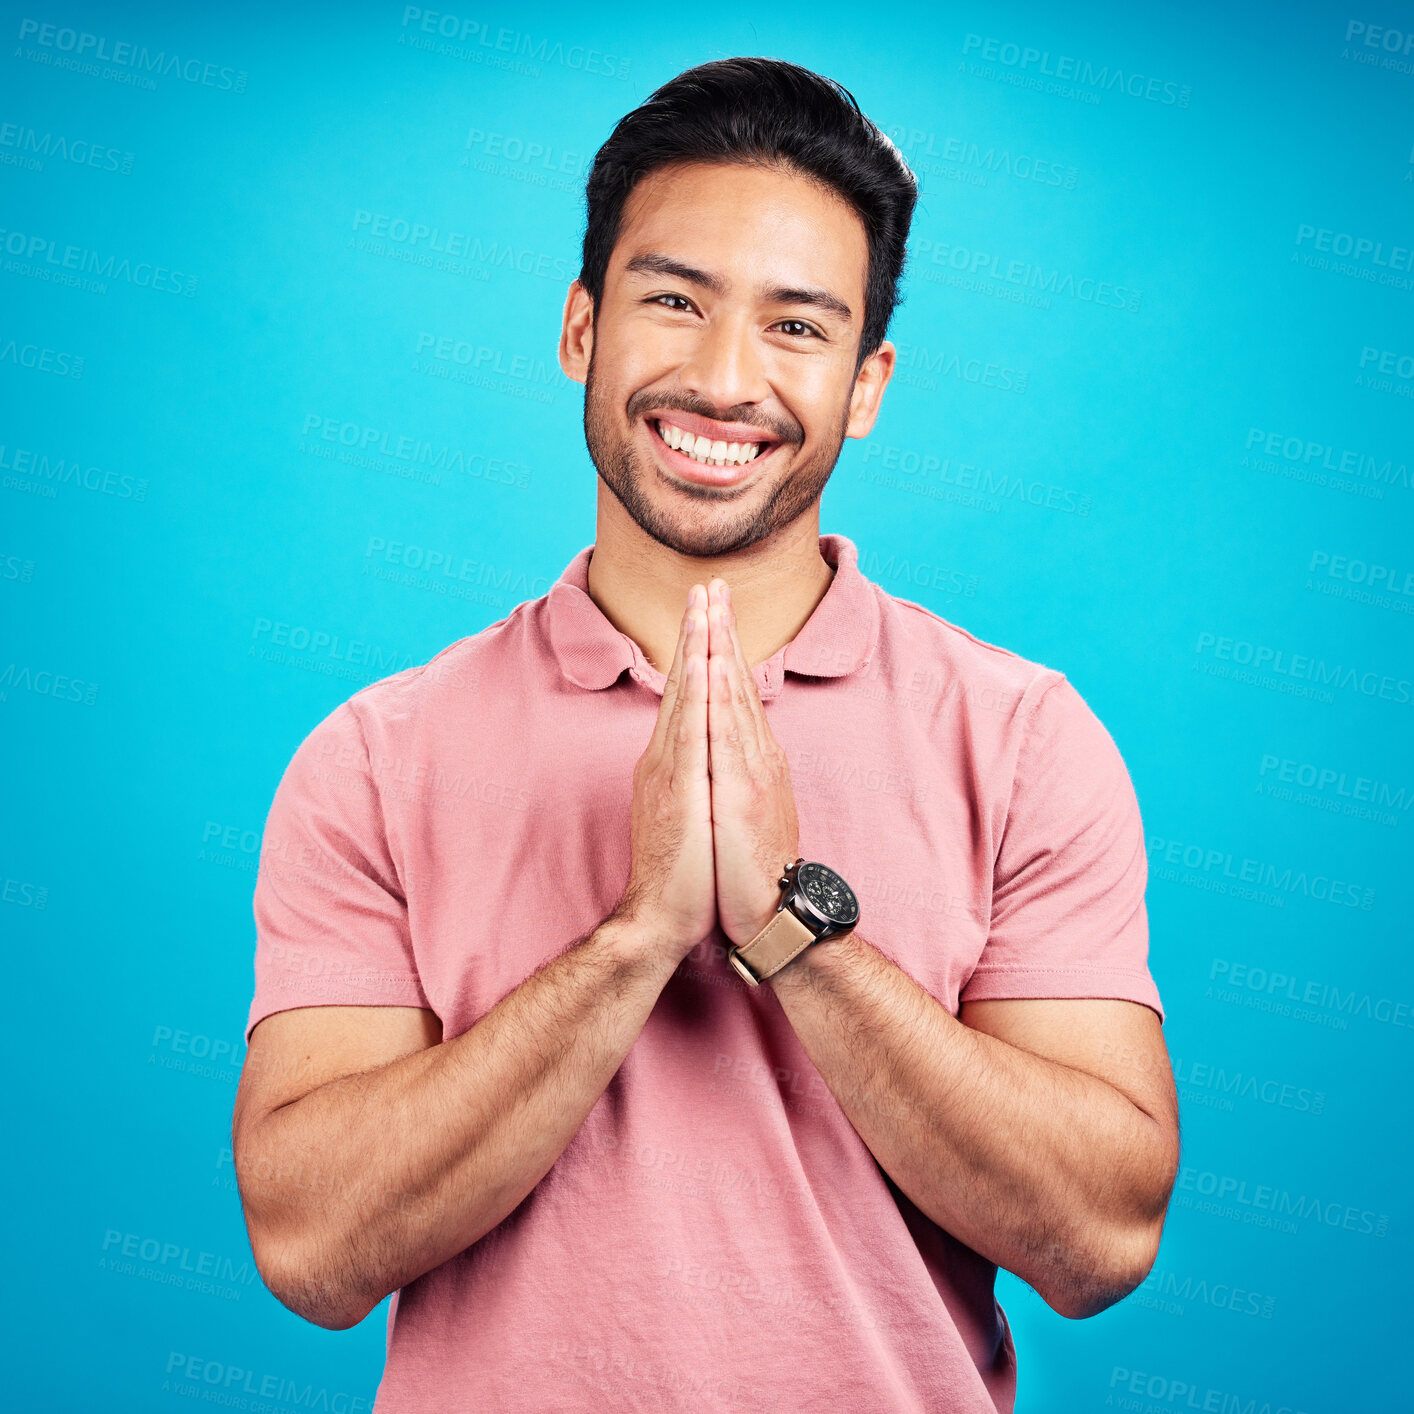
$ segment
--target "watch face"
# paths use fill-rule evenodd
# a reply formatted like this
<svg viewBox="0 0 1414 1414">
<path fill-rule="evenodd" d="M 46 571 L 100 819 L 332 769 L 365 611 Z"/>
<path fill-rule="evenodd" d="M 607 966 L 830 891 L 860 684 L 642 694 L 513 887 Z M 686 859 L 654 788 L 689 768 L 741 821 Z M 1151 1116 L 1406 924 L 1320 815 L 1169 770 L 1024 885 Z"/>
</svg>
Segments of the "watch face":
<svg viewBox="0 0 1414 1414">
<path fill-rule="evenodd" d="M 841 876 L 823 864 L 808 861 L 800 866 L 797 873 L 797 885 L 811 909 L 824 921 L 838 928 L 852 927 L 859 919 L 859 906 L 855 894 Z"/>
</svg>

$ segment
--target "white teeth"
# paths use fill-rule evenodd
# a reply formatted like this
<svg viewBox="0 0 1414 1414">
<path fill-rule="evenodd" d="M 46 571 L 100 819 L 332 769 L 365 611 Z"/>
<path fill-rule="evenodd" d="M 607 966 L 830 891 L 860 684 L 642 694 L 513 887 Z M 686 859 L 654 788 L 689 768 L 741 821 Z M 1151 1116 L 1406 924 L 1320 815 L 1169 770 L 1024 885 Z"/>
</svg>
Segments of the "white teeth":
<svg viewBox="0 0 1414 1414">
<path fill-rule="evenodd" d="M 667 421 L 656 421 L 657 432 L 668 445 L 701 463 L 719 467 L 744 465 L 754 460 L 762 451 L 762 443 L 733 443 L 696 436 Z"/>
</svg>

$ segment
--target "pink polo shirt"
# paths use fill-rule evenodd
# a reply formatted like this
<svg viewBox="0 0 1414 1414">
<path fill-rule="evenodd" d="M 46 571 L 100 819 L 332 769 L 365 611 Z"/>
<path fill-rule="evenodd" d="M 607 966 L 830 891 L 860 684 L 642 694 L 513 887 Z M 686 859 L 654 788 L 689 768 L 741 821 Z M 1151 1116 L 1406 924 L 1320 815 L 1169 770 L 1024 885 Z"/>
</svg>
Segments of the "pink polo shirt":
<svg viewBox="0 0 1414 1414">
<path fill-rule="evenodd" d="M 808 1059 L 769 984 L 750 990 L 726 963 L 724 936 L 715 928 L 674 973 L 624 1062 L 550 1173 L 493 1232 L 394 1295 L 376 1414 L 584 1411 L 1010 1411 L 1016 1356 L 989 1262 L 925 1217 L 886 1177 Z M 664 678 L 587 595 L 589 547 L 578 553 L 550 592 L 418 666 L 362 689 L 319 724 L 293 755 L 269 814 L 255 896 L 256 986 L 247 1029 L 280 1009 L 329 1003 L 431 1007 L 450 1040 L 612 911 L 628 881 L 630 782 L 659 710 Z M 824 534 L 820 551 L 837 572 L 798 637 L 753 670 L 771 726 L 790 759 L 804 854 L 838 869 L 861 900 L 860 933 L 955 1015 L 961 998 L 1126 998 L 1164 1013 L 1147 965 L 1144 838 L 1133 788 L 1111 737 L 1062 674 L 995 647 L 864 578 L 849 538 Z"/>
</svg>

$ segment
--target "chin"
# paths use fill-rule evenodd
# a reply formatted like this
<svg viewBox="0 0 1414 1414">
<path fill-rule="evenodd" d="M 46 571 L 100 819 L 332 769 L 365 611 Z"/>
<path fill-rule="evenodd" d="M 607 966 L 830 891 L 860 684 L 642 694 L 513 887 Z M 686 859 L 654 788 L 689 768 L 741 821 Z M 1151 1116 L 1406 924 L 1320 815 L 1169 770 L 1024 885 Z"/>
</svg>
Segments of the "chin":
<svg viewBox="0 0 1414 1414">
<path fill-rule="evenodd" d="M 778 527 L 772 523 L 724 504 L 714 509 L 708 505 L 696 514 L 684 514 L 672 507 L 653 504 L 650 496 L 648 504 L 635 507 L 625 502 L 625 507 L 645 534 L 664 547 L 691 558 L 714 559 L 742 551 L 766 538 Z"/>
</svg>

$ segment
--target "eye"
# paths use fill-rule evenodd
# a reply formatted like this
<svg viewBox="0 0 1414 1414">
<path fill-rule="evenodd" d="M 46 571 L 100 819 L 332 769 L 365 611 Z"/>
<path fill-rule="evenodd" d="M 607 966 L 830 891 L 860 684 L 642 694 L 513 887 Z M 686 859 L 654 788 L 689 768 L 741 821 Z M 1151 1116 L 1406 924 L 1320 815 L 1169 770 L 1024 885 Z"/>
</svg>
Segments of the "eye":
<svg viewBox="0 0 1414 1414">
<path fill-rule="evenodd" d="M 691 310 L 692 306 L 691 302 L 681 295 L 668 293 L 652 296 L 645 302 L 662 304 L 675 312 Z M 665 305 L 664 301 L 677 301 L 677 305 Z"/>
<path fill-rule="evenodd" d="M 817 329 L 801 320 L 795 319 L 779 321 L 775 327 L 783 329 L 795 336 L 802 334 L 817 338 L 823 337 Z"/>
</svg>

